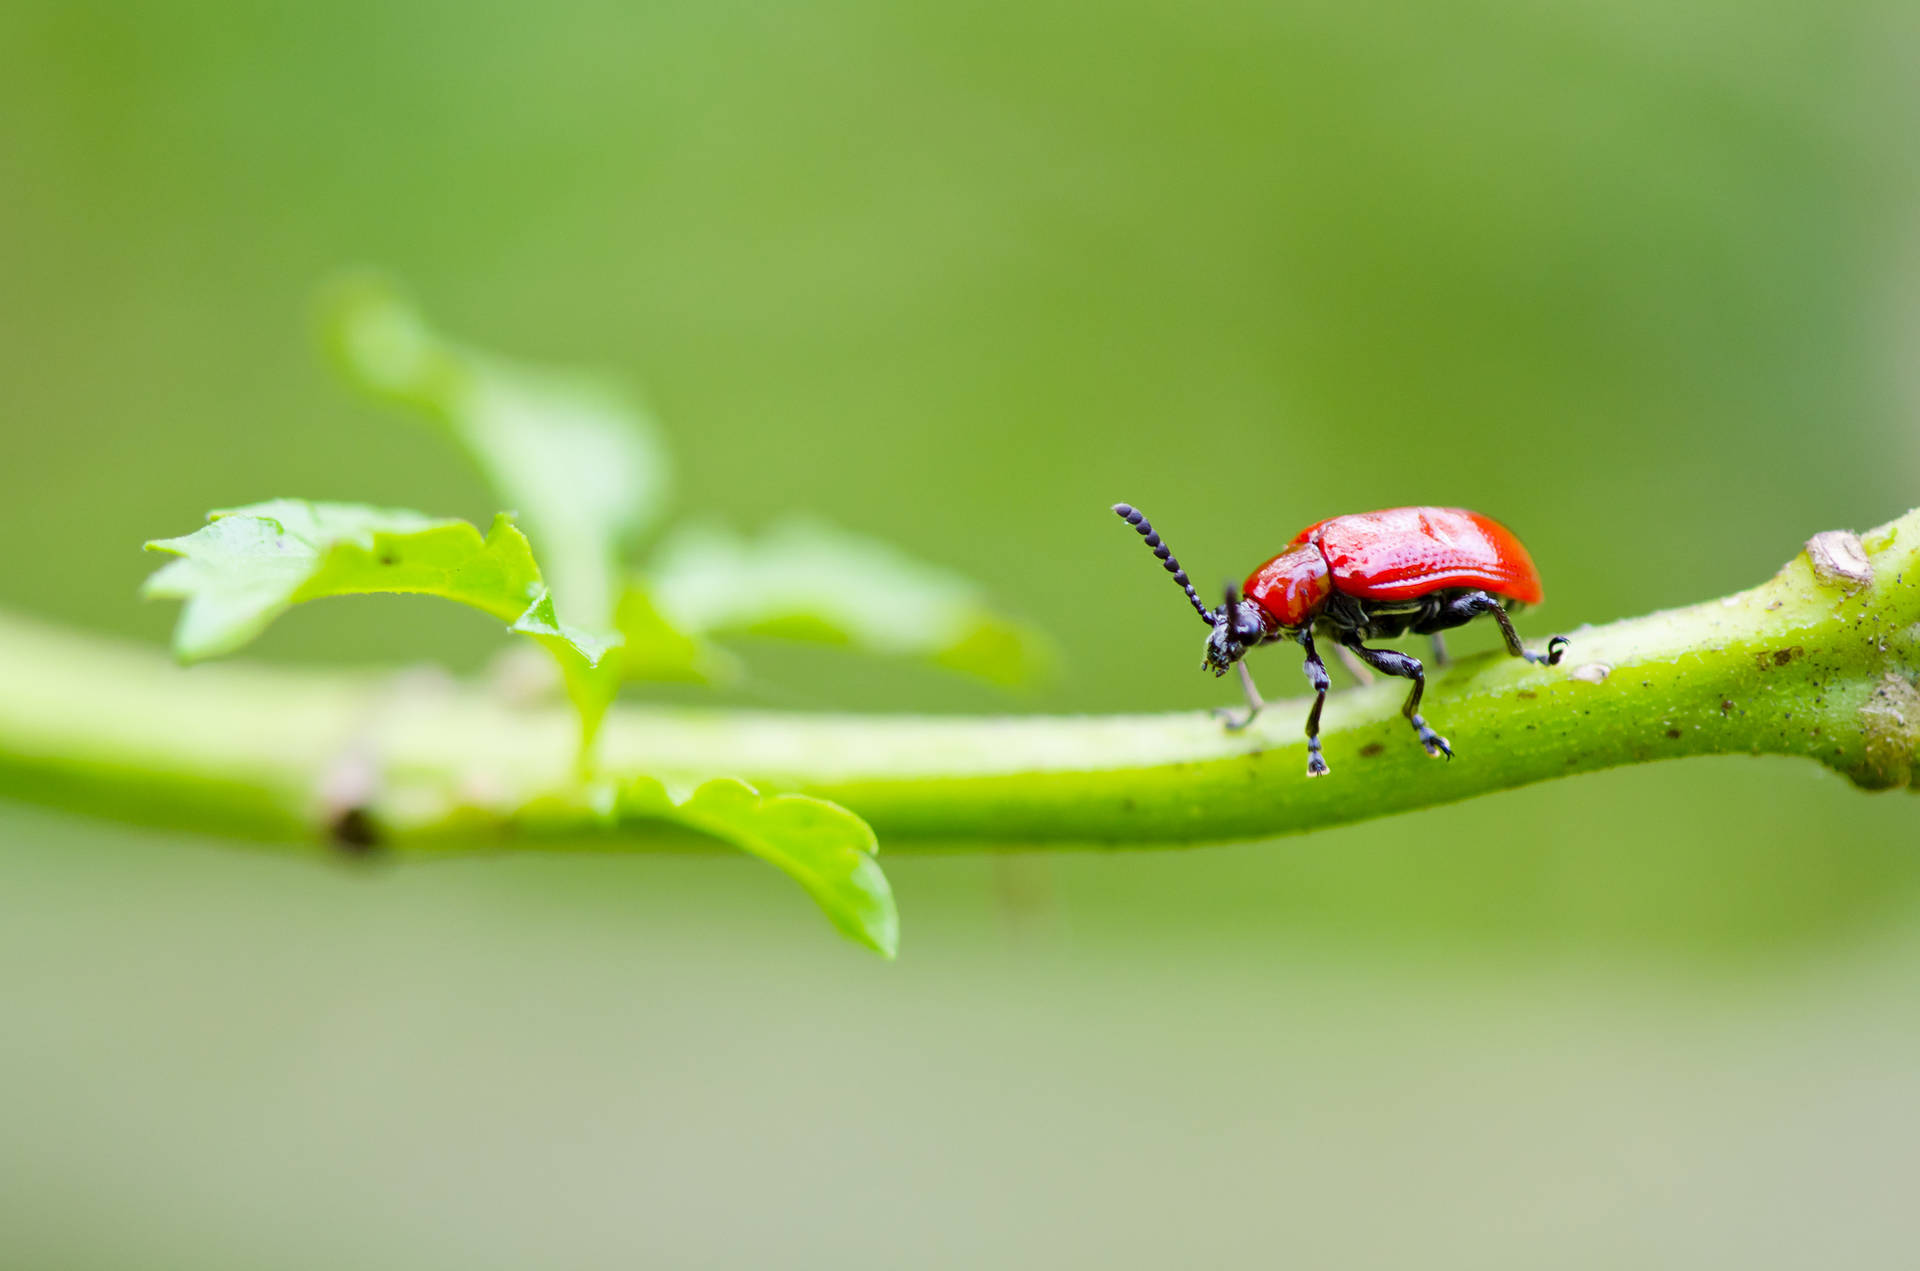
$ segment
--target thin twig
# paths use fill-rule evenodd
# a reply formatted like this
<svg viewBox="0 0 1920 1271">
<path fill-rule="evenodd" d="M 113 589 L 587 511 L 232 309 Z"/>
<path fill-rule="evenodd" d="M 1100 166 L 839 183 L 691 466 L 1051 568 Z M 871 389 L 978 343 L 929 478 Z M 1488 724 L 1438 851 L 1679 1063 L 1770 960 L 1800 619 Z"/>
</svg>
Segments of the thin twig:
<svg viewBox="0 0 1920 1271">
<path fill-rule="evenodd" d="M 1399 684 L 1347 689 L 1329 704 L 1323 738 L 1332 776 L 1306 781 L 1302 702 L 1273 704 L 1247 732 L 1228 734 L 1203 711 L 1154 716 L 927 718 L 616 709 L 603 734 L 602 781 L 649 775 L 690 786 L 709 776 L 737 775 L 766 790 L 814 793 L 848 806 L 874 824 L 884 849 L 1197 843 L 1298 832 L 1614 766 L 1701 754 L 1787 754 L 1814 758 L 1869 789 L 1912 785 L 1920 733 L 1920 510 L 1864 536 L 1823 536 L 1761 587 L 1700 605 L 1576 631 L 1566 663 L 1549 669 L 1490 655 L 1464 661 L 1432 677 L 1424 712 L 1454 743 L 1453 762 L 1429 761 L 1399 715 Z M 608 824 L 604 789 L 581 785 L 571 763 L 574 720 L 565 712 L 526 711 L 474 686 L 366 708 L 394 690 L 392 678 L 224 665 L 179 670 L 160 654 L 0 617 L 0 795 L 125 819 L 274 843 L 323 842 L 342 822 L 337 775 L 343 755 L 374 767 L 366 806 L 348 809 L 357 844 L 426 852 L 686 847 L 651 823 Z"/>
</svg>

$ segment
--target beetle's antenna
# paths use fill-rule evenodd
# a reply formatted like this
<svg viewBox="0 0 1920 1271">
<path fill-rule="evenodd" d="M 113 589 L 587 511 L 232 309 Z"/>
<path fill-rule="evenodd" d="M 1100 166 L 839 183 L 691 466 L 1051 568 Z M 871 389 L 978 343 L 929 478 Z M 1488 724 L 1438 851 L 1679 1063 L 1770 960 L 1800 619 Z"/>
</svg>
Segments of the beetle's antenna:
<svg viewBox="0 0 1920 1271">
<path fill-rule="evenodd" d="M 1237 623 L 1240 595 L 1238 587 L 1233 580 L 1229 579 L 1224 582 L 1224 598 L 1218 613 L 1227 623 L 1230 631 L 1237 639 L 1242 635 Z"/>
<path fill-rule="evenodd" d="M 1182 588 L 1193 607 L 1210 626 L 1217 622 L 1218 616 L 1201 601 L 1185 571 L 1143 514 L 1126 503 L 1116 503 L 1111 509 L 1139 533 L 1165 568 Z"/>
</svg>

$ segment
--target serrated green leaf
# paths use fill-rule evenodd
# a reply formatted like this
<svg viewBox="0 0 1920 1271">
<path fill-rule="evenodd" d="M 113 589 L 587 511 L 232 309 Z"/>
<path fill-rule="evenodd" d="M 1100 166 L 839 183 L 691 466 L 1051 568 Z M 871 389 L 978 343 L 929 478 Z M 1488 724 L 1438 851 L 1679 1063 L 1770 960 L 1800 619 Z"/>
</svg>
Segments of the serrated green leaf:
<svg viewBox="0 0 1920 1271">
<path fill-rule="evenodd" d="M 227 654 L 253 639 L 292 605 L 329 596 L 387 593 L 434 595 L 476 608 L 543 642 L 570 677 L 595 670 L 618 642 L 561 626 L 527 540 L 505 513 L 497 517 L 485 537 L 466 521 L 429 518 L 417 512 L 352 505 L 279 500 L 211 513 L 208 524 L 191 535 L 146 543 L 146 549 L 177 556 L 149 578 L 142 592 L 148 597 L 181 599 L 185 605 L 175 633 L 175 652 L 186 662 Z"/>
<path fill-rule="evenodd" d="M 695 637 L 743 633 L 850 646 L 881 654 L 915 657 L 1003 684 L 1028 682 L 1052 666 L 1052 649 L 1035 629 L 993 611 L 973 584 L 951 572 L 919 562 L 888 545 L 809 521 L 796 519 L 777 526 L 755 541 L 714 529 L 683 530 L 665 544 L 640 585 L 669 630 Z M 639 632 L 628 632 L 637 647 Z"/>
<path fill-rule="evenodd" d="M 356 276 L 330 287 L 322 309 L 325 339 L 348 378 L 375 397 L 425 412 L 442 423 L 472 456 L 496 490 L 540 540 L 546 575 L 567 619 L 597 628 L 611 627 L 622 587 L 622 549 L 655 523 L 664 509 L 670 471 L 666 450 L 652 417 L 610 386 L 590 377 L 525 366 L 463 347 L 438 335 L 392 283 L 376 276 Z"/>
<path fill-rule="evenodd" d="M 619 809 L 624 816 L 656 818 L 693 828 L 734 845 L 778 867 L 805 888 L 837 928 L 848 937 L 892 960 L 898 948 L 898 915 L 890 886 L 875 857 L 876 845 L 872 830 L 854 813 L 832 802 L 800 795 L 763 796 L 751 786 L 734 779 L 715 779 L 702 784 L 685 799 L 675 800 L 661 782 L 645 778 L 626 787 L 620 794 Z"/>
</svg>

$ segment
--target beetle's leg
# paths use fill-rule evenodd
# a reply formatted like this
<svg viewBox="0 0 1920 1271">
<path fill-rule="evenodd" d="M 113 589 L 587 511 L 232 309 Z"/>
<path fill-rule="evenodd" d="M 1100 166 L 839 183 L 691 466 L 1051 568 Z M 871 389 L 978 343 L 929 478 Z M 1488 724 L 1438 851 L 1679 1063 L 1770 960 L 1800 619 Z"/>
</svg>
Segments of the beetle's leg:
<svg viewBox="0 0 1920 1271">
<path fill-rule="evenodd" d="M 1428 597 L 1422 607 L 1412 618 L 1407 627 L 1417 633 L 1430 635 L 1432 651 L 1431 663 L 1437 670 L 1450 665 L 1450 658 L 1443 638 L 1440 633 L 1442 629 L 1459 624 L 1460 619 L 1450 621 L 1443 616 L 1447 603 L 1444 593 Z"/>
<path fill-rule="evenodd" d="M 1319 735 L 1320 717 L 1331 682 L 1326 668 L 1314 646 L 1310 631 L 1303 631 L 1300 639 L 1305 649 L 1304 672 L 1316 695 L 1308 716 L 1305 728 L 1307 739 L 1307 774 L 1310 778 L 1326 775 L 1330 770 L 1323 757 Z M 1338 646 L 1345 653 L 1345 646 Z"/>
<path fill-rule="evenodd" d="M 1344 645 L 1336 645 L 1336 653 L 1342 662 L 1344 667 L 1358 683 L 1364 686 L 1372 683 L 1374 678 L 1372 671 L 1349 649 Z"/>
<path fill-rule="evenodd" d="M 1417 629 L 1436 633 L 1440 630 L 1462 625 L 1485 613 L 1491 613 L 1500 627 L 1507 650 L 1511 655 L 1536 664 L 1558 665 L 1569 642 L 1564 636 L 1555 636 L 1549 641 L 1546 653 L 1535 653 L 1524 648 L 1505 609 L 1494 596 L 1484 591 L 1470 591 L 1454 598 L 1441 607 L 1433 617 L 1421 623 Z"/>
<path fill-rule="evenodd" d="M 1245 662 L 1241 660 L 1236 665 L 1247 700 L 1248 708 L 1244 716 L 1237 715 L 1229 708 L 1216 708 L 1212 714 L 1224 721 L 1228 730 L 1236 732 L 1245 729 L 1263 709 L 1265 704 L 1254 683 Z"/>
<path fill-rule="evenodd" d="M 1413 687 L 1401 711 L 1414 729 L 1430 757 L 1452 757 L 1452 751 L 1446 739 L 1433 731 L 1418 712 L 1424 689 L 1424 668 L 1418 659 L 1392 650 L 1367 648 L 1354 636 L 1345 636 L 1342 641 L 1369 665 L 1385 674 L 1412 679 Z"/>
</svg>

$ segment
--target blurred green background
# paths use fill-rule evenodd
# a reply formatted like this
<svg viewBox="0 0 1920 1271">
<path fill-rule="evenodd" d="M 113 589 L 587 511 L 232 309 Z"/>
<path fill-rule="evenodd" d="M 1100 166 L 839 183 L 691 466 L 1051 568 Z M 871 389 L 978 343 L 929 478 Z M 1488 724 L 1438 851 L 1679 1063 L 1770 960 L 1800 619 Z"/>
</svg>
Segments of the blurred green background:
<svg viewBox="0 0 1920 1271">
<path fill-rule="evenodd" d="M 1200 580 L 1241 573 L 1320 516 L 1411 501 L 1468 504 L 1519 528 L 1549 581 L 1530 636 L 1734 590 L 1769 575 L 1813 530 L 1880 523 L 1918 502 L 1914 13 L 1902 3 L 1117 3 L 340 3 L 315 7 L 12 0 L 0 10 L 0 603 L 158 645 L 174 613 L 135 602 L 142 539 L 191 530 L 205 509 L 284 494 L 371 501 L 484 519 L 494 500 L 443 440 L 345 393 L 315 356 L 308 312 L 315 285 L 345 264 L 394 270 L 449 332 L 532 358 L 603 367 L 642 385 L 677 446 L 680 513 L 750 528 L 806 508 L 968 572 L 1072 647 L 1064 678 L 1029 698 L 822 651 L 753 649 L 753 704 L 937 711 L 1178 709 L 1224 700 L 1197 668 L 1201 632 L 1106 504 L 1145 506 Z M 746 859 L 497 859 L 361 873 L 0 805 L 0 1262 L 25 1267 L 979 1266 L 1911 1264 L 1920 1108 L 1920 874 L 1913 799 L 1865 796 L 1806 763 L 1737 759 L 1638 768 L 1292 840 L 1191 852 L 887 861 L 904 909 L 903 959 L 888 967 L 837 941 L 787 881 Z M 473 615 L 392 599 L 323 605 L 280 624 L 255 654 L 285 662 L 486 662 L 500 637 Z M 1297 672 L 1274 655 L 1261 678 L 1291 694 Z"/>
</svg>

